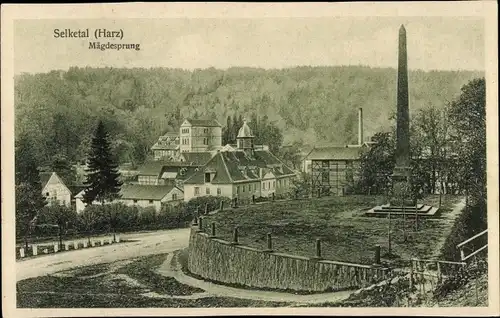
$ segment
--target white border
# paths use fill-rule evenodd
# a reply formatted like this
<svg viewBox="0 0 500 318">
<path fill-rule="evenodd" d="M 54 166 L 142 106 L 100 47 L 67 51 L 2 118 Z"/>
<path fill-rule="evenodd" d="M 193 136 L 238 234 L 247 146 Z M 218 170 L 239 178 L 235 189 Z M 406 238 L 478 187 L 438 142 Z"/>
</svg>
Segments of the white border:
<svg viewBox="0 0 500 318">
<path fill-rule="evenodd" d="M 498 189 L 498 62 L 497 7 L 495 1 L 473 1 L 471 2 L 454 2 L 330 3 L 150 3 L 45 5 L 2 5 L 1 28 L 1 67 L 2 93 L 1 97 L 2 197 L 2 306 L 6 317 L 51 316 L 98 316 L 109 315 L 132 316 L 177 315 L 189 316 L 198 315 L 286 315 L 403 315 L 407 316 L 420 315 L 474 316 L 479 315 L 498 315 L 500 300 L 499 294 L 498 245 L 499 240 Z M 489 308 L 247 308 L 241 309 L 219 308 L 173 309 L 164 308 L 146 309 L 15 309 L 15 274 L 14 243 L 14 195 L 13 190 L 14 179 L 13 158 L 14 154 L 13 139 L 14 132 L 13 95 L 13 20 L 18 19 L 42 19 L 151 18 L 172 18 L 176 17 L 203 18 L 217 17 L 232 18 L 297 17 L 324 17 L 327 16 L 467 16 L 484 17 L 485 21 L 487 108 L 488 211 L 489 241 Z"/>
</svg>

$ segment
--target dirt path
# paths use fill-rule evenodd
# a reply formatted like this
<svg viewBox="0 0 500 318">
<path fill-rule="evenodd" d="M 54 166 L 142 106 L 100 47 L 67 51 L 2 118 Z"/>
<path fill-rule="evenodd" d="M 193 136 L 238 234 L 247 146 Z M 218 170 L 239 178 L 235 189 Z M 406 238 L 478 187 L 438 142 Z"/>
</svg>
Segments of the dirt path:
<svg viewBox="0 0 500 318">
<path fill-rule="evenodd" d="M 296 303 L 296 305 L 307 304 L 317 304 L 327 302 L 333 302 L 346 299 L 354 291 L 346 291 L 306 295 L 298 295 L 289 293 L 268 291 L 253 290 L 236 288 L 216 284 L 194 278 L 183 273 L 181 269 L 178 261 L 171 262 L 176 255 L 169 254 L 168 258 L 157 270 L 158 274 L 174 278 L 181 283 L 194 287 L 203 289 L 207 293 L 198 294 L 198 297 L 228 297 L 263 301 L 286 302 Z"/>
<path fill-rule="evenodd" d="M 451 212 L 444 215 L 442 221 L 450 225 L 450 231 L 454 224 L 456 219 L 457 219 L 465 207 L 465 199 L 463 199 L 456 203 Z M 448 235 L 442 235 L 439 240 L 434 246 L 433 253 L 431 258 L 434 259 L 440 259 L 441 256 L 441 252 L 444 245 L 447 237 L 450 233 L 446 234 Z"/>
<path fill-rule="evenodd" d="M 166 253 L 172 252 L 187 247 L 189 242 L 189 229 L 178 229 L 146 233 L 139 233 L 122 235 L 122 239 L 133 240 L 134 241 L 112 245 L 107 245 L 100 247 L 83 249 L 57 254 L 49 254 L 31 259 L 16 262 L 16 281 L 51 274 L 76 267 L 87 266 L 102 263 L 108 263 L 155 254 Z"/>
</svg>

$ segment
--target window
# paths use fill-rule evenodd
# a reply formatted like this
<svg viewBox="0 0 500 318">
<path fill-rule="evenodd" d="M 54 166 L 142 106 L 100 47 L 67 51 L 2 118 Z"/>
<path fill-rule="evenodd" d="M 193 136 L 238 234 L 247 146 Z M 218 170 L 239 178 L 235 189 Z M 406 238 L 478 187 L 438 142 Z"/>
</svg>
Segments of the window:
<svg viewBox="0 0 500 318">
<path fill-rule="evenodd" d="M 50 193 L 48 192 L 46 192 L 46 196 L 49 197 Z"/>
<path fill-rule="evenodd" d="M 263 190 L 266 190 L 266 183 L 265 182 L 262 184 L 263 188 L 262 186 Z"/>
<path fill-rule="evenodd" d="M 273 189 L 276 188 L 276 181 L 273 181 Z"/>
<path fill-rule="evenodd" d="M 251 188 L 251 184 L 249 184 L 248 186 L 248 190 L 250 193 L 252 189 Z"/>
<path fill-rule="evenodd" d="M 200 193 L 200 188 L 199 187 L 195 187 L 194 189 L 195 195 L 199 195 Z"/>
<path fill-rule="evenodd" d="M 257 184 L 254 184 L 254 191 L 258 190 L 257 189 Z"/>
<path fill-rule="evenodd" d="M 208 133 L 209 131 L 208 127 L 207 129 L 206 127 L 204 130 L 204 133 Z"/>
<path fill-rule="evenodd" d="M 153 200 L 149 200 L 149 204 L 153 204 L 155 202 Z"/>
<path fill-rule="evenodd" d="M 205 173 L 205 183 L 207 183 L 211 182 L 211 177 L 210 173 Z"/>
<path fill-rule="evenodd" d="M 206 189 L 206 194 L 209 195 L 210 195 L 210 189 L 208 186 Z"/>
<path fill-rule="evenodd" d="M 183 134 L 188 134 L 189 132 L 189 128 L 183 128 L 182 131 Z"/>
<path fill-rule="evenodd" d="M 238 194 L 240 189 L 239 186 L 237 186 L 236 191 L 237 195 Z"/>
<path fill-rule="evenodd" d="M 245 192 L 245 188 L 246 188 L 244 184 L 242 187 L 242 192 L 244 193 Z"/>
<path fill-rule="evenodd" d="M 134 205 L 135 204 L 138 202 L 135 198 L 133 201 Z"/>
<path fill-rule="evenodd" d="M 173 201 L 177 200 L 177 193 L 173 193 L 172 195 L 172 199 Z"/>
<path fill-rule="evenodd" d="M 203 143 L 204 145 L 208 145 L 208 138 L 204 138 Z"/>
<path fill-rule="evenodd" d="M 217 195 L 221 195 L 221 189 L 219 188 L 217 188 Z"/>
</svg>

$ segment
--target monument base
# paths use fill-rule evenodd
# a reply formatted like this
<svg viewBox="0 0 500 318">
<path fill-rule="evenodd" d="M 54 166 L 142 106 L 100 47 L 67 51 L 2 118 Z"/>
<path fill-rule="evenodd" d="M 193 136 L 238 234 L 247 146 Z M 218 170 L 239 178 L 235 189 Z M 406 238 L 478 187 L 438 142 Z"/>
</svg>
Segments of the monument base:
<svg viewBox="0 0 500 318">
<path fill-rule="evenodd" d="M 364 214 L 367 216 L 386 217 L 390 214 L 395 217 L 402 217 L 404 216 L 408 218 L 423 217 L 432 217 L 437 213 L 439 209 L 435 207 L 428 205 L 420 204 L 414 205 L 400 206 L 396 206 L 388 204 L 384 204 L 386 205 L 377 206 L 371 209 Z"/>
<path fill-rule="evenodd" d="M 375 216 L 386 217 L 389 215 L 396 217 L 402 217 L 402 216 L 410 218 L 423 216 L 424 217 L 434 216 L 438 212 L 438 208 L 433 207 L 429 205 L 419 204 L 416 203 L 416 199 L 412 192 L 411 188 L 410 175 L 411 175 L 410 168 L 406 166 L 396 166 L 392 178 L 393 181 L 391 194 L 389 200 L 389 204 L 374 207 L 364 214 L 367 216 Z"/>
</svg>

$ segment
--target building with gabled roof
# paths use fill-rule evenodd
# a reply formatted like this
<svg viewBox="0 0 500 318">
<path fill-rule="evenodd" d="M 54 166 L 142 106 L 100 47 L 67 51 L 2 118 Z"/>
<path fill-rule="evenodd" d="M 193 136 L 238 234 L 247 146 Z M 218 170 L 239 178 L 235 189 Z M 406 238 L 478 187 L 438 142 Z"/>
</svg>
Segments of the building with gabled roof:
<svg viewBox="0 0 500 318">
<path fill-rule="evenodd" d="M 71 191 L 59 175 L 55 172 L 40 172 L 40 178 L 42 186 L 42 193 L 46 198 L 48 205 L 64 205 L 70 208 L 71 204 Z"/>
<path fill-rule="evenodd" d="M 165 159 L 170 160 L 174 160 L 178 154 L 179 150 L 180 137 L 179 133 L 171 132 L 167 132 L 167 133 L 159 137 L 157 141 L 150 149 L 153 151 L 154 159 L 157 160 Z"/>
<path fill-rule="evenodd" d="M 218 151 L 205 165 L 184 181 L 184 200 L 188 201 L 195 197 L 209 195 L 223 196 L 243 200 L 254 197 L 267 197 L 273 195 L 282 195 L 290 192 L 291 180 L 297 174 L 288 167 L 265 147 L 253 145 L 254 136 L 245 121 L 237 136 L 237 147 L 224 147 L 225 151 Z"/>
<path fill-rule="evenodd" d="M 120 194 L 120 198 L 113 201 L 113 203 L 120 202 L 129 206 L 136 206 L 145 208 L 148 207 L 153 207 L 156 211 L 160 211 L 162 206 L 166 204 L 177 204 L 183 201 L 183 191 L 173 183 L 172 184 L 156 185 L 124 184 L 121 188 L 119 194 Z M 85 209 L 85 205 L 83 202 L 84 189 L 75 196 L 77 214 Z M 92 205 L 100 205 L 100 202 L 94 201 Z"/>
<path fill-rule="evenodd" d="M 137 177 L 137 184 L 146 185 L 163 185 L 167 183 L 174 183 L 182 188 L 182 182 L 207 162 L 213 156 L 208 153 L 209 156 L 202 160 L 199 157 L 197 162 L 191 161 L 170 161 L 164 160 L 152 161 L 148 161 L 139 167 Z"/>
<path fill-rule="evenodd" d="M 148 207 L 153 207 L 157 211 L 161 210 L 162 205 L 167 204 L 176 204 L 182 202 L 183 198 L 183 191 L 174 184 L 160 185 L 145 185 L 129 184 L 127 185 L 123 185 L 120 191 L 120 198 L 118 201 L 130 206 L 137 206 L 145 208 Z"/>
<path fill-rule="evenodd" d="M 198 166 L 202 166 L 204 165 L 215 155 L 216 151 L 211 151 L 213 152 L 187 152 L 181 153 L 179 157 L 179 161 L 186 163 L 187 165 Z"/>
<path fill-rule="evenodd" d="M 180 146 L 179 148 L 181 153 L 188 152 L 203 152 L 217 150 L 221 149 L 222 137 L 222 127 L 218 121 L 214 119 L 194 119 L 186 118 L 180 127 Z"/>
<path fill-rule="evenodd" d="M 313 195 L 318 195 L 318 191 L 323 195 L 331 194 L 342 195 L 348 192 L 349 190 L 359 178 L 360 163 L 363 152 L 368 150 L 370 146 L 364 145 L 346 146 L 334 146 L 317 148 L 313 148 L 309 154 L 304 158 L 304 171 L 311 174 L 311 185 Z"/>
</svg>

